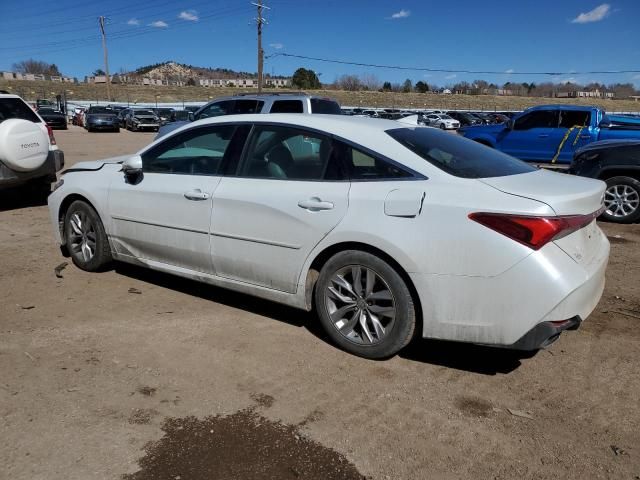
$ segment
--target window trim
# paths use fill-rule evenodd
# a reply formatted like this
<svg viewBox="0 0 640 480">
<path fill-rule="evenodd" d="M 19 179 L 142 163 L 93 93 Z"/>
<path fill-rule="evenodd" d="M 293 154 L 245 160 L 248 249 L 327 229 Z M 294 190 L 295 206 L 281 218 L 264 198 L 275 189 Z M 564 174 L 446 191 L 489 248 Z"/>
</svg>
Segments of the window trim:
<svg viewBox="0 0 640 480">
<path fill-rule="evenodd" d="M 287 123 L 271 122 L 233 122 L 237 125 L 246 124 L 251 124 L 252 128 L 247 136 L 241 157 L 236 170 L 235 174 L 225 175 L 237 178 L 260 179 L 266 180 L 285 181 L 322 182 L 358 182 L 405 181 L 428 180 L 427 176 L 412 169 L 392 159 L 361 145 L 337 135 L 328 133 L 311 127 L 300 126 Z M 265 126 L 288 127 L 309 132 L 318 135 L 322 135 L 331 139 L 339 141 L 350 147 L 358 150 L 374 158 L 388 163 L 399 169 L 406 171 L 410 175 L 405 177 L 397 178 L 354 179 L 348 178 L 338 180 L 324 179 L 288 179 L 256 177 L 241 175 L 239 173 L 244 165 L 248 151 L 248 147 L 253 136 L 256 125 Z M 348 172 L 347 166 L 343 163 L 342 167 Z"/>
</svg>

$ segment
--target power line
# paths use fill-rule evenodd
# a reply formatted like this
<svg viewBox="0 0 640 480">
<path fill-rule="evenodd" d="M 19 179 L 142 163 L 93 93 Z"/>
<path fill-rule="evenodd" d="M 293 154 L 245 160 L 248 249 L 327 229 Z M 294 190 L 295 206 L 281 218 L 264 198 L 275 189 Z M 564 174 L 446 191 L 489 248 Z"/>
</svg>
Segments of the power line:
<svg viewBox="0 0 640 480">
<path fill-rule="evenodd" d="M 548 75 L 552 76 L 565 75 L 611 74 L 640 73 L 640 70 L 617 70 L 573 71 L 566 72 L 558 71 L 540 71 L 536 72 L 528 71 L 501 71 L 452 69 L 421 67 L 416 67 L 376 64 L 339 60 L 284 53 L 274 53 L 265 58 L 272 58 L 280 56 L 337 64 L 378 68 L 411 71 L 423 71 L 437 73 L 456 73 L 479 74 L 518 75 Z"/>
</svg>

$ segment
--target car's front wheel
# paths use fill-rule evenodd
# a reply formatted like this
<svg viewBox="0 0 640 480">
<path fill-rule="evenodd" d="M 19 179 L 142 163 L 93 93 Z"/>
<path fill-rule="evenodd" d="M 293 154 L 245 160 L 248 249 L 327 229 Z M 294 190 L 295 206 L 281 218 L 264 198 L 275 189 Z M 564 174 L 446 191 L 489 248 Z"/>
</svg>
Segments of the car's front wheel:
<svg viewBox="0 0 640 480">
<path fill-rule="evenodd" d="M 66 246 L 74 264 L 81 269 L 87 271 L 99 271 L 111 262 L 112 258 L 110 248 L 104 227 L 97 213 L 90 205 L 83 201 L 77 200 L 72 203 L 67 210 L 64 221 L 64 231 L 66 242 Z"/>
<path fill-rule="evenodd" d="M 351 250 L 338 253 L 328 260 L 322 269 L 316 285 L 315 296 L 315 306 L 322 326 L 333 341 L 346 351 L 367 358 L 375 359 L 391 357 L 408 344 L 413 335 L 416 322 L 413 299 L 406 283 L 394 268 L 377 256 L 361 251 Z"/>
<path fill-rule="evenodd" d="M 605 210 L 602 216 L 606 220 L 617 223 L 633 223 L 640 220 L 640 181 L 634 178 L 625 176 L 616 176 L 606 180 L 607 186 L 605 193 L 604 200 Z"/>
</svg>

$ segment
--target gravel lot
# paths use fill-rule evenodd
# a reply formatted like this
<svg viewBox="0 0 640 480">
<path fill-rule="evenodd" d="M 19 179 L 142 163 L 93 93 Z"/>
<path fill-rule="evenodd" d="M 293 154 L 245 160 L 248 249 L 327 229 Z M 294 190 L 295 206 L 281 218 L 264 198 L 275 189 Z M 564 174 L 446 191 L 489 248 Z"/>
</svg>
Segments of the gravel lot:
<svg viewBox="0 0 640 480">
<path fill-rule="evenodd" d="M 52 239 L 46 208 L 7 193 L 0 195 L 0 477 L 10 479 L 195 478 L 373 478 L 377 479 L 460 478 L 580 479 L 589 478 L 640 479 L 640 226 L 601 225 L 613 243 L 606 290 L 598 308 L 579 331 L 566 333 L 551 348 L 526 358 L 501 350 L 431 341 L 418 341 L 400 356 L 379 363 L 350 356 L 329 345 L 309 314 L 242 295 L 123 265 L 102 274 L 87 274 L 69 264 L 58 279 L 53 269 L 64 261 Z M 91 133 L 72 126 L 68 132 L 55 132 L 69 166 L 76 162 L 135 151 L 152 140 L 154 133 Z"/>
</svg>

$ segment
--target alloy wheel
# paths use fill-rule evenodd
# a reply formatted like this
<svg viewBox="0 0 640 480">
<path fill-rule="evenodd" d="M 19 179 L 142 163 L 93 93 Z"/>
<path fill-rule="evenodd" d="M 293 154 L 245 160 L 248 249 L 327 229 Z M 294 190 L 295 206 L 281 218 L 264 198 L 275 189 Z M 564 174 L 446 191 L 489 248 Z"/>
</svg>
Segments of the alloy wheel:
<svg viewBox="0 0 640 480">
<path fill-rule="evenodd" d="M 608 187 L 605 193 L 604 202 L 607 214 L 613 217 L 619 218 L 628 216 L 634 213 L 640 205 L 640 196 L 637 190 L 628 185 L 613 185 Z"/>
<path fill-rule="evenodd" d="M 71 253 L 85 262 L 89 262 L 94 257 L 96 250 L 96 233 L 94 225 L 85 212 L 79 211 L 75 211 L 69 218 L 69 222 L 71 227 L 70 236 L 70 247 Z"/>
<path fill-rule="evenodd" d="M 381 275 L 369 268 L 359 265 L 351 265 L 340 269 L 332 277 L 324 293 L 326 307 L 332 323 L 339 333 L 348 340 L 360 345 L 374 345 L 380 343 L 391 330 L 394 324 L 396 316 L 396 303 L 390 288 Z"/>
</svg>

